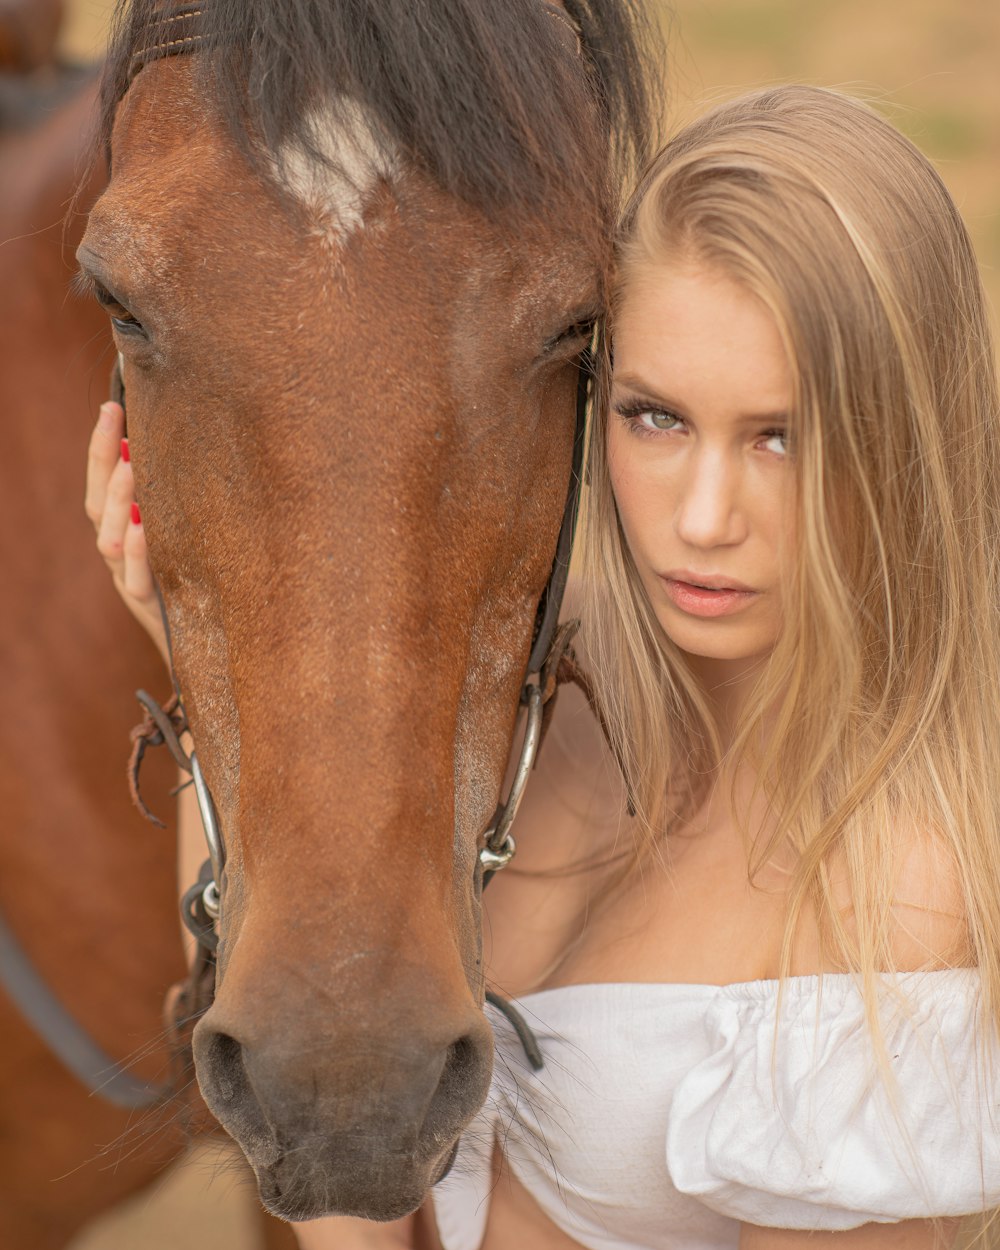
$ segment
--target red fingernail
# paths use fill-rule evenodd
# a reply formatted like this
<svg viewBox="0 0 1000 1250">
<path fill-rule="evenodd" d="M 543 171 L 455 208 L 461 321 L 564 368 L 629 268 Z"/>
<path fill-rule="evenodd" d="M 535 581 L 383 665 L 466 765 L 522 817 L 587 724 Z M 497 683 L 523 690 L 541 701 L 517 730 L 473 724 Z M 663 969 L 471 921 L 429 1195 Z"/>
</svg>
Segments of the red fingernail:
<svg viewBox="0 0 1000 1250">
<path fill-rule="evenodd" d="M 133 501 L 131 505 L 131 520 L 134 525 L 139 525 L 141 522 L 141 516 L 139 507 L 137 503 Z"/>
<path fill-rule="evenodd" d="M 130 456 L 128 440 L 127 438 L 122 438 L 120 446 L 122 460 L 128 464 L 130 461 Z"/>
</svg>

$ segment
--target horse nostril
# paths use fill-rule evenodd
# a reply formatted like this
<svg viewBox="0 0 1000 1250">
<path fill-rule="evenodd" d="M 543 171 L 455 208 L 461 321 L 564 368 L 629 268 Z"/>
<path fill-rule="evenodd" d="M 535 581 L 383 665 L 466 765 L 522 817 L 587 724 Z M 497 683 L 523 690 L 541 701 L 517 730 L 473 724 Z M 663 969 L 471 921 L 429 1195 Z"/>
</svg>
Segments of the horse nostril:
<svg viewBox="0 0 1000 1250">
<path fill-rule="evenodd" d="M 481 1101 L 473 1091 L 483 1091 L 484 1075 L 488 1082 L 489 1064 L 484 1068 L 484 1054 L 474 1036 L 466 1035 L 456 1040 L 448 1048 L 442 1073 L 422 1126 L 423 1133 L 430 1137 L 450 1135 L 454 1130 L 455 1121 L 461 1117 L 461 1109 L 472 1101 Z"/>
<path fill-rule="evenodd" d="M 215 1102 L 217 1115 L 222 1109 L 218 1104 L 239 1105 L 253 1101 L 241 1043 L 227 1033 L 217 1032 L 203 1039 L 197 1051 L 198 1071 L 204 1094 L 210 1106 Z"/>
<path fill-rule="evenodd" d="M 446 1082 L 462 1082 L 466 1069 L 476 1063 L 477 1049 L 474 1040 L 468 1036 L 464 1036 L 453 1043 L 449 1048 L 442 1076 L 442 1084 Z"/>
<path fill-rule="evenodd" d="M 195 1033 L 195 1055 L 198 1080 L 205 1102 L 224 1128 L 247 1149 L 248 1143 L 253 1145 L 254 1165 L 270 1166 L 280 1157 L 281 1147 L 260 1103 L 248 1071 L 248 1054 L 242 1043 L 227 1033 L 213 1031 L 199 1026 Z"/>
<path fill-rule="evenodd" d="M 245 1083 L 241 1044 L 227 1034 L 216 1034 L 213 1047 L 213 1064 L 216 1087 L 219 1096 L 230 1103 L 238 1094 L 238 1085 Z"/>
</svg>

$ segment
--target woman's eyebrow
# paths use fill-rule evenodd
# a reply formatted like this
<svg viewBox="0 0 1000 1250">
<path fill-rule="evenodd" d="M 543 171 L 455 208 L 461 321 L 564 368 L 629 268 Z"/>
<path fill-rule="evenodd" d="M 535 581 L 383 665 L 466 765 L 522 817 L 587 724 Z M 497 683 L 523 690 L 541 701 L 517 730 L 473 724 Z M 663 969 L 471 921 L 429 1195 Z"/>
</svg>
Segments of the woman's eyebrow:
<svg viewBox="0 0 1000 1250">
<path fill-rule="evenodd" d="M 615 392 L 627 392 L 630 398 L 650 403 L 652 405 L 673 408 L 684 407 L 663 394 L 659 394 L 643 380 L 631 374 L 614 374 L 612 381 L 612 387 Z"/>
<path fill-rule="evenodd" d="M 690 405 L 657 391 L 631 373 L 614 376 L 612 384 L 613 396 L 620 402 L 624 396 L 631 402 L 637 402 L 664 409 L 682 416 L 690 410 Z M 733 418 L 741 425 L 765 424 L 786 425 L 790 419 L 790 409 L 780 404 L 774 407 L 740 412 Z"/>
</svg>

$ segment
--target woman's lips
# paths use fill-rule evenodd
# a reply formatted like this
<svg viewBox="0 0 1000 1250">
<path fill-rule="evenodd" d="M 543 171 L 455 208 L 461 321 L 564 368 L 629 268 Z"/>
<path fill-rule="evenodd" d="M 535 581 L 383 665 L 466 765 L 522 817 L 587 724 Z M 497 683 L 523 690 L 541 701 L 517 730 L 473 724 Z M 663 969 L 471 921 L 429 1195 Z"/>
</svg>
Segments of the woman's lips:
<svg viewBox="0 0 1000 1250">
<path fill-rule="evenodd" d="M 664 575 L 661 579 L 672 602 L 680 610 L 691 615 L 706 618 L 718 617 L 737 613 L 749 605 L 757 596 L 757 592 L 748 589 L 725 586 L 707 587 Z"/>
</svg>

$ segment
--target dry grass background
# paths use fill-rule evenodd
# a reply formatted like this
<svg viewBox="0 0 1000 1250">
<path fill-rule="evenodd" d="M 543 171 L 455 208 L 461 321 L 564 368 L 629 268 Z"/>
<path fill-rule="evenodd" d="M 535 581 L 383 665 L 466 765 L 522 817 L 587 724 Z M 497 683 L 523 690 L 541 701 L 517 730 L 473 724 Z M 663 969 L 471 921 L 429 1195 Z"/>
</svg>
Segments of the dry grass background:
<svg viewBox="0 0 1000 1250">
<path fill-rule="evenodd" d="M 867 96 L 934 159 L 967 220 L 975 242 L 994 309 L 1000 306 L 1000 6 L 993 0 L 733 0 L 677 0 L 673 5 L 657 4 L 670 34 L 671 64 L 666 75 L 665 106 L 672 123 L 681 122 L 710 102 L 756 85 L 794 79 L 841 87 Z M 78 1239 L 71 1250 L 178 1250 L 195 1241 L 221 1250 L 257 1250 L 248 1192 L 214 1153 L 202 1150 L 183 1168 Z M 101 51 L 112 0 L 72 0 L 63 40 L 63 52 L 76 57 L 98 57 Z"/>
</svg>

